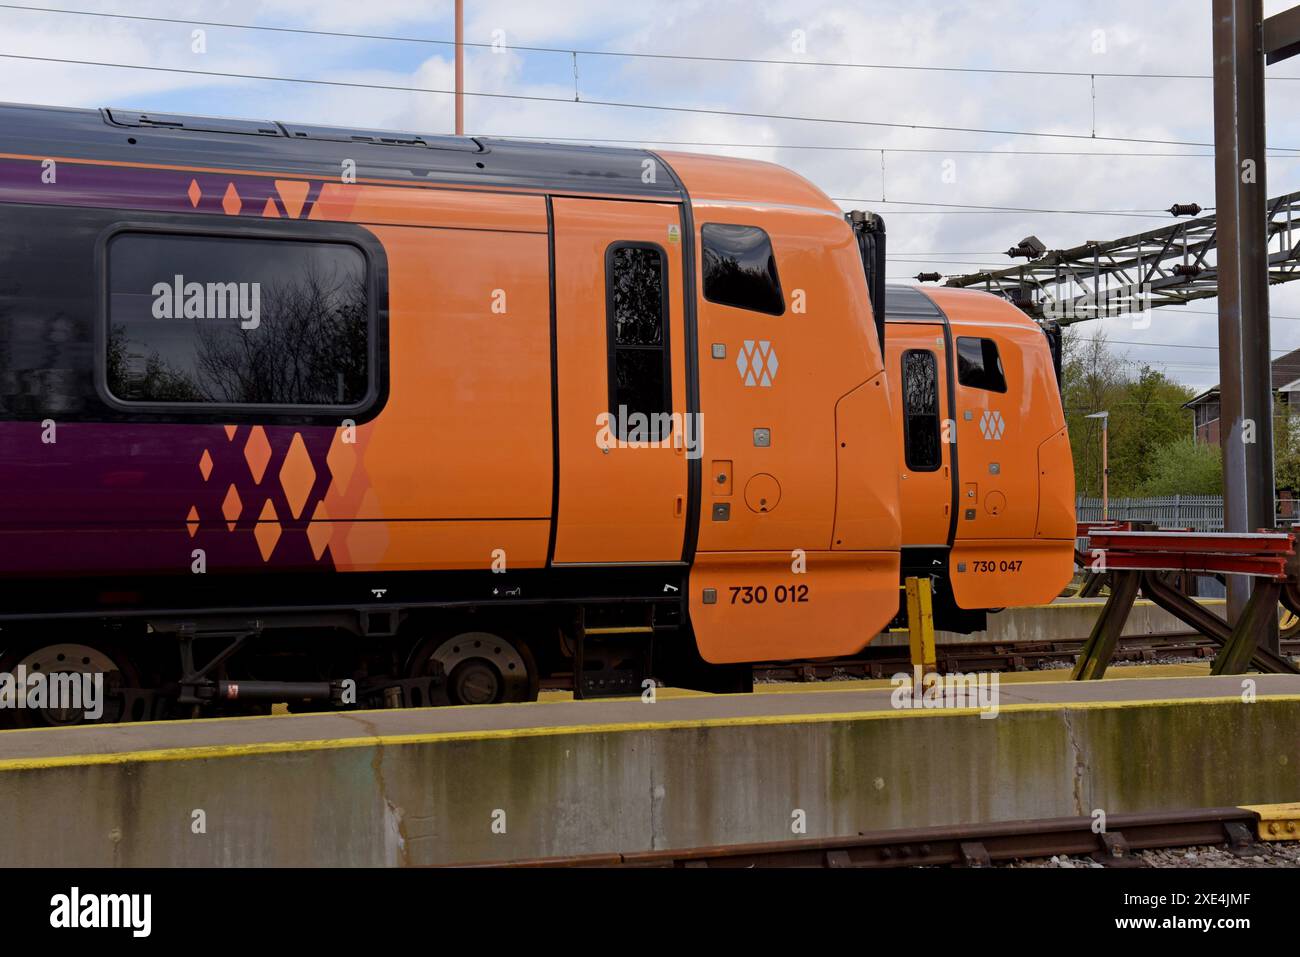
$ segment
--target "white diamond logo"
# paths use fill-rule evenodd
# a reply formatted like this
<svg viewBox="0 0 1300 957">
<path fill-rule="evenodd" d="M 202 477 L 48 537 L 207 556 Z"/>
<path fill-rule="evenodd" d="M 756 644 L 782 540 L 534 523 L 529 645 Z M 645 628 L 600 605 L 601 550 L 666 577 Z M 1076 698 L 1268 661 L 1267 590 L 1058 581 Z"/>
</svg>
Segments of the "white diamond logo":
<svg viewBox="0 0 1300 957">
<path fill-rule="evenodd" d="M 980 429 L 984 439 L 996 441 L 1001 439 L 1005 430 L 1005 420 L 999 411 L 990 410 L 983 412 L 980 421 Z"/>
<path fill-rule="evenodd" d="M 743 382 L 747 386 L 771 387 L 779 366 L 775 350 L 770 341 L 745 340 L 737 356 L 736 364 Z"/>
</svg>

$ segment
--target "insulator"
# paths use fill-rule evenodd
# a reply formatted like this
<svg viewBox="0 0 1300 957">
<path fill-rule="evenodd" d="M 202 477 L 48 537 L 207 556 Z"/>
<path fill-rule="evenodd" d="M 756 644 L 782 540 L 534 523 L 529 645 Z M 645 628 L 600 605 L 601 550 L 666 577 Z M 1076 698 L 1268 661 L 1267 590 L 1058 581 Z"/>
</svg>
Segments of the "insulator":
<svg viewBox="0 0 1300 957">
<path fill-rule="evenodd" d="M 1006 252 L 1009 258 L 1023 257 L 1032 260 L 1040 258 L 1047 252 L 1046 246 L 1035 236 L 1030 235 Z"/>
</svg>

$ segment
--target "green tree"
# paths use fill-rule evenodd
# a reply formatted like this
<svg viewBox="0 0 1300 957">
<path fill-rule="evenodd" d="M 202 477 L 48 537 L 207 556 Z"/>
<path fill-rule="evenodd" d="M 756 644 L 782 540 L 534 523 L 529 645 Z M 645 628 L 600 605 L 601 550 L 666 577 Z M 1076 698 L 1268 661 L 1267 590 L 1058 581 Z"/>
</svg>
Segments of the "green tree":
<svg viewBox="0 0 1300 957">
<path fill-rule="evenodd" d="M 1150 474 L 1139 494 L 1151 496 L 1183 494 L 1222 494 L 1222 466 L 1220 448 L 1215 445 L 1199 443 L 1189 436 L 1174 441 L 1156 450 L 1150 468 Z"/>
<path fill-rule="evenodd" d="M 1300 491 L 1300 414 L 1293 414 L 1289 407 L 1275 403 L 1275 410 L 1279 410 L 1274 418 L 1274 441 L 1275 485 L 1278 490 Z"/>
<path fill-rule="evenodd" d="M 1124 382 L 1119 401 L 1110 418 L 1110 444 L 1111 494 L 1119 496 L 1138 496 L 1152 477 L 1157 453 L 1169 445 L 1190 437 L 1192 432 L 1192 415 L 1183 405 L 1195 395 L 1192 389 L 1172 381 L 1160 371 L 1145 365 L 1138 370 L 1136 377 Z"/>
<path fill-rule="evenodd" d="M 1067 327 L 1063 344 L 1063 392 L 1076 474 L 1076 487 L 1080 495 L 1099 498 L 1101 491 L 1101 421 L 1085 417 L 1100 410 L 1109 412 L 1108 428 L 1109 492 L 1114 497 L 1141 495 L 1154 474 L 1157 452 L 1192 435 L 1192 415 L 1184 406 L 1195 391 L 1170 379 L 1163 373 L 1145 364 L 1135 370 L 1128 360 L 1111 349 L 1103 329 L 1081 334 Z"/>
<path fill-rule="evenodd" d="M 1100 421 L 1084 418 L 1090 413 L 1111 409 L 1119 399 L 1125 380 L 1124 361 L 1108 349 L 1104 334 L 1100 331 L 1090 336 L 1083 336 L 1072 326 L 1064 330 L 1062 345 L 1062 391 L 1075 468 L 1076 489 L 1079 495 L 1097 497 L 1101 495 L 1101 454 Z"/>
</svg>

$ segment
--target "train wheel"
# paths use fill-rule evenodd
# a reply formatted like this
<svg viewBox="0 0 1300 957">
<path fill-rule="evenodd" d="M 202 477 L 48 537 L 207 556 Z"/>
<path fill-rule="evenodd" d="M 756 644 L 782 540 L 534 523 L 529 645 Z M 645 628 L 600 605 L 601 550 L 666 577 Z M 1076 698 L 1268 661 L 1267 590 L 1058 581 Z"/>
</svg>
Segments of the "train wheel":
<svg viewBox="0 0 1300 957">
<path fill-rule="evenodd" d="M 412 678 L 430 674 L 432 662 L 441 664 L 446 679 L 448 697 L 453 705 L 532 701 L 537 699 L 539 678 L 535 661 L 527 646 L 488 632 L 466 632 L 447 639 L 432 639 L 421 644 L 413 656 L 410 671 Z"/>
<path fill-rule="evenodd" d="M 7 706 L 0 713 L 0 726 L 26 728 L 71 726 L 86 723 L 113 723 L 123 718 L 124 703 L 121 697 L 112 693 L 113 686 L 139 687 L 138 675 L 122 650 L 108 645 L 94 646 L 78 643 L 59 642 L 30 644 L 0 656 L 0 675 L 11 676 L 15 683 L 21 674 L 26 678 L 25 685 L 14 689 L 25 703 L 36 675 L 44 675 L 47 679 L 59 675 L 102 675 L 99 701 L 82 699 L 78 708 L 68 702 L 37 708 Z M 77 692 L 84 693 L 84 682 Z M 92 708 L 99 713 L 91 717 Z"/>
<path fill-rule="evenodd" d="M 1280 611 L 1279 622 L 1280 637 L 1290 640 L 1300 634 L 1300 617 L 1289 610 L 1284 608 Z"/>
</svg>

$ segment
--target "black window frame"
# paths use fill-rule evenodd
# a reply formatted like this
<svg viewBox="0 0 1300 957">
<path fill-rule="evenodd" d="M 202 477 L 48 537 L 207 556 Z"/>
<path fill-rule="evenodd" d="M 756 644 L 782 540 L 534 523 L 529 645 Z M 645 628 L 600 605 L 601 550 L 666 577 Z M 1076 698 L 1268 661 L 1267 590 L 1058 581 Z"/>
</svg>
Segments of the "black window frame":
<svg viewBox="0 0 1300 957">
<path fill-rule="evenodd" d="M 939 358 L 933 350 L 923 349 L 906 349 L 900 357 L 900 385 L 901 391 L 905 465 L 910 472 L 937 472 L 943 467 L 943 452 L 941 398 L 939 383 Z M 907 379 L 906 366 L 910 356 L 922 356 L 928 358 L 932 368 L 934 387 L 934 412 L 937 459 L 932 465 L 918 465 L 914 463 L 911 441 L 911 422 L 914 417 L 921 417 L 920 413 L 914 414 L 907 408 Z"/>
<path fill-rule="evenodd" d="M 620 442 L 627 440 L 625 424 L 619 416 L 616 398 L 617 379 L 616 366 L 618 350 L 647 351 L 660 350 L 663 376 L 662 398 L 663 412 L 648 413 L 647 441 L 662 442 L 672 437 L 675 428 L 671 418 L 673 410 L 671 365 L 671 310 L 669 296 L 669 258 L 666 250 L 662 245 L 652 242 L 619 240 L 607 246 L 605 254 L 605 294 L 607 397 L 612 433 Z M 616 252 L 622 249 L 644 249 L 657 252 L 661 262 L 660 279 L 662 333 L 660 346 L 618 346 L 614 304 L 614 286 L 611 280 Z M 662 435 L 656 430 L 654 414 L 670 416 L 668 432 Z M 638 410 L 629 409 L 629 416 Z"/>
<path fill-rule="evenodd" d="M 1005 368 L 997 340 L 988 336 L 958 336 L 955 345 L 958 384 L 964 387 L 999 394 L 1007 394 L 1008 388 Z M 981 366 L 986 377 L 989 373 L 985 343 L 992 347 L 996 362 L 996 370 L 1001 388 L 969 382 L 963 379 L 961 361 L 962 342 L 976 342 L 980 344 L 981 356 Z"/>
<path fill-rule="evenodd" d="M 96 241 L 96 291 L 98 298 L 95 326 L 94 382 L 100 400 L 115 411 L 147 417 L 166 415 L 166 421 L 311 425 L 336 423 L 345 418 L 360 424 L 374 419 L 388 400 L 388 271 L 386 254 L 379 240 L 361 227 L 343 223 L 320 223 L 289 221 L 195 223 L 190 216 L 186 220 L 134 219 L 117 222 L 104 229 Z M 109 249 L 114 239 L 125 234 L 346 245 L 358 250 L 364 258 L 368 305 L 367 346 L 367 391 L 360 401 L 348 404 L 227 403 L 148 401 L 121 399 L 109 387 L 107 365 L 111 318 L 111 299 Z"/>
<path fill-rule="evenodd" d="M 764 315 L 779 317 L 784 316 L 786 309 L 786 302 L 780 275 L 780 269 L 776 262 L 775 245 L 769 232 L 762 227 L 754 224 L 744 223 L 706 222 L 700 226 L 700 284 L 701 292 L 706 301 L 716 304 Z M 773 273 L 772 277 L 781 306 L 780 311 L 773 311 L 712 298 L 708 293 L 706 260 L 708 241 L 706 231 L 712 227 L 751 229 L 755 229 L 762 233 L 770 250 Z"/>
</svg>

